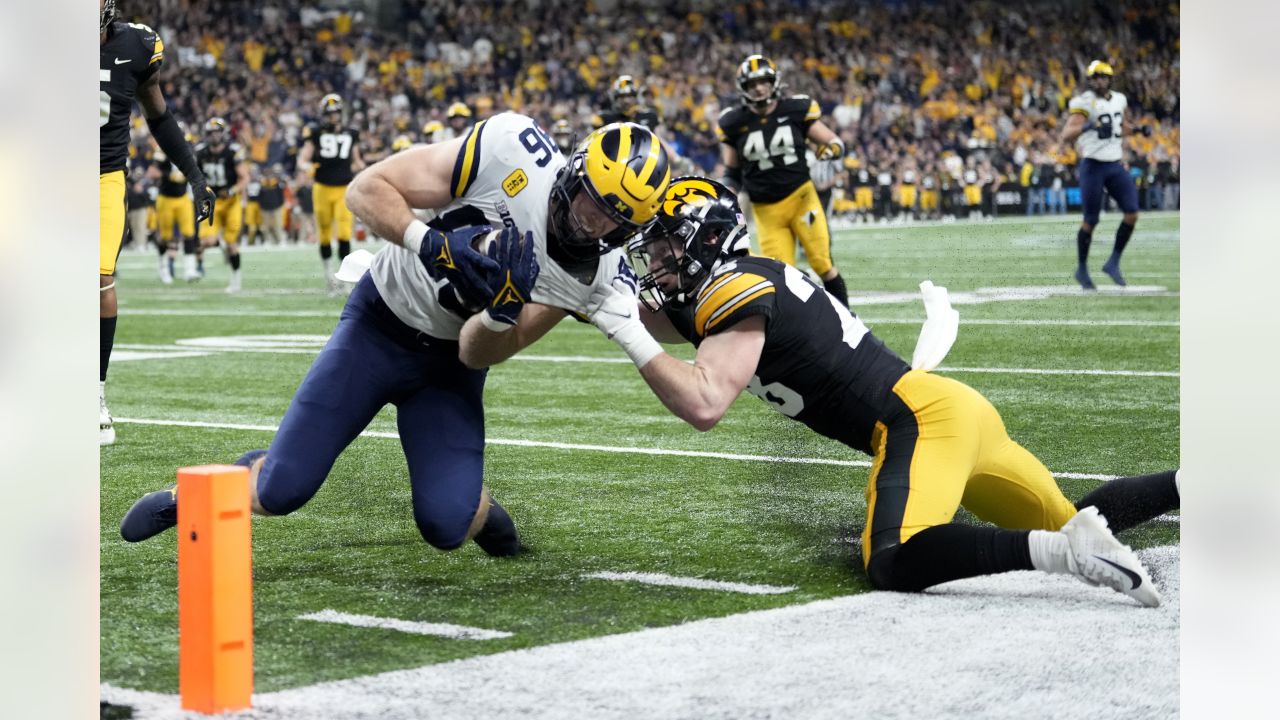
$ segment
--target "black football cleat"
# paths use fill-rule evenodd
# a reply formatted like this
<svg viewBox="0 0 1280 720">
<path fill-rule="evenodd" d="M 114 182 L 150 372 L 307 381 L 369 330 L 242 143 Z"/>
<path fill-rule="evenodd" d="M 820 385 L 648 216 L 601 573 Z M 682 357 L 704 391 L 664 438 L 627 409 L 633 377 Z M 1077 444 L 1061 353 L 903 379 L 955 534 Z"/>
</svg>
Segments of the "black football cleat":
<svg viewBox="0 0 1280 720">
<path fill-rule="evenodd" d="M 1081 285 L 1082 289 L 1087 291 L 1096 290 L 1096 286 L 1091 279 L 1086 267 L 1082 265 L 1080 265 L 1074 275 L 1075 280 Z"/>
<path fill-rule="evenodd" d="M 1118 286 L 1126 286 L 1127 284 L 1119 269 L 1119 264 L 1118 260 L 1112 259 L 1103 265 L 1102 269 Z"/>
<path fill-rule="evenodd" d="M 150 538 L 177 524 L 177 487 L 173 487 L 150 493 L 135 502 L 121 521 L 120 530 L 123 539 L 129 542 L 139 542 Z"/>
<path fill-rule="evenodd" d="M 490 498 L 490 508 L 485 524 L 473 539 L 490 557 L 511 557 L 525 552 L 526 548 L 520 541 L 514 522 L 505 509 L 495 501 Z"/>
</svg>

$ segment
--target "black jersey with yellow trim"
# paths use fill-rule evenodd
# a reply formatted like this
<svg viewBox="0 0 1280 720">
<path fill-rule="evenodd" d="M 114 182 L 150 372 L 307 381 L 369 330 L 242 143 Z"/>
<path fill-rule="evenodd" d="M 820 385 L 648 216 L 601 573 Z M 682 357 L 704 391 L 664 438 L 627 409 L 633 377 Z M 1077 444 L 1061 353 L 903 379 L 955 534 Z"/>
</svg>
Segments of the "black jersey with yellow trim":
<svg viewBox="0 0 1280 720">
<path fill-rule="evenodd" d="M 742 106 L 727 107 L 720 115 L 716 129 L 717 139 L 735 149 L 744 180 L 744 188 L 754 203 L 770 203 L 782 200 L 810 179 L 809 169 L 805 154 L 805 145 L 810 126 L 822 116 L 818 102 L 802 94 L 780 99 L 771 113 L 760 115 Z"/>
<path fill-rule="evenodd" d="M 775 409 L 824 435 L 870 455 L 872 431 L 893 410 L 888 400 L 895 383 L 910 369 L 908 364 L 873 335 L 858 318 L 803 273 L 774 259 L 752 256 L 727 263 L 700 287 L 696 301 L 681 307 L 668 307 L 667 313 L 677 331 L 694 345 L 751 317 L 764 317 L 765 343 L 753 379 L 747 389 Z"/>
<path fill-rule="evenodd" d="M 655 110 L 645 107 L 635 106 L 625 113 L 612 110 L 603 110 L 592 118 L 597 128 L 617 122 L 631 122 L 639 124 L 651 130 L 656 130 L 660 124 L 660 120 Z"/>
<path fill-rule="evenodd" d="M 195 151 L 197 161 L 205 176 L 207 185 L 214 190 L 218 197 L 226 197 L 232 193 L 239 181 L 239 165 L 245 161 L 246 153 L 238 143 L 228 141 L 219 150 L 214 150 L 206 143 L 201 143 Z"/>
<path fill-rule="evenodd" d="M 309 125 L 303 129 L 303 142 L 314 146 L 312 160 L 315 165 L 315 182 L 327 185 L 346 185 L 354 178 L 352 164 L 353 156 L 359 141 L 359 131 L 349 127 L 336 127 L 324 125 Z"/>
<path fill-rule="evenodd" d="M 108 27 L 106 40 L 100 45 L 100 174 L 125 169 L 129 156 L 130 130 L 130 117 L 138 88 L 158 72 L 163 63 L 164 45 L 157 33 L 146 25 L 116 21 Z"/>
<path fill-rule="evenodd" d="M 485 119 L 469 128 L 458 154 L 451 177 L 450 189 L 451 197 L 456 198 L 462 197 L 470 186 L 479 172 L 482 148 L 482 131 L 489 120 Z"/>
</svg>

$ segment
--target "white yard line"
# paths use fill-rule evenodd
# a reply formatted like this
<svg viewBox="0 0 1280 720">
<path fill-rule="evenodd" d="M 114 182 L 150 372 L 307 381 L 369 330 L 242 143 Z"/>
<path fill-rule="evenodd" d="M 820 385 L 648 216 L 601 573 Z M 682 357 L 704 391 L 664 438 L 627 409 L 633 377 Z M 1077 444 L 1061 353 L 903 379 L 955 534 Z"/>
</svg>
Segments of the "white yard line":
<svg viewBox="0 0 1280 720">
<path fill-rule="evenodd" d="M 1180 372 L 1168 371 L 1085 369 L 973 367 L 941 367 L 934 372 L 1040 375 L 1149 377 L 1180 378 Z M 211 352 L 226 353 L 307 354 L 318 354 L 318 347 L 249 347 L 205 346 L 201 345 L 179 346 L 152 344 L 118 343 L 115 347 L 128 350 L 161 352 L 189 347 Z M 599 356 L 518 354 L 510 360 L 526 362 L 618 364 L 630 364 L 630 360 L 625 357 L 609 357 Z M 185 357 L 175 351 L 172 357 Z"/>
<path fill-rule="evenodd" d="M 523 649 L 254 695 L 254 710 L 234 715 L 243 720 L 317 720 L 323 718 L 371 718 L 403 720 L 427 715 L 454 718 L 611 718 L 874 717 L 880 720 L 963 719 L 978 717 L 1177 717 L 1179 711 L 1180 549 L 1175 546 L 1138 551 L 1164 596 L 1161 608 L 1147 609 L 1110 590 L 1086 586 L 1071 577 L 1017 571 L 948 583 L 921 593 L 871 592 L 651 629 Z M 182 713 L 177 696 L 100 685 L 103 700 L 132 706 L 136 720 L 198 717 Z"/>
<path fill-rule="evenodd" d="M 854 467 L 870 467 L 870 461 L 840 459 L 753 455 L 690 450 L 597 445 L 516 439 L 486 438 L 486 444 L 508 446 L 663 456 L 675 456 L 720 459 L 755 462 L 766 462 Z M 174 420 L 126 418 L 117 417 L 115 423 L 178 427 L 273 432 L 278 431 L 278 426 Z M 1053 474 L 1056 478 L 1110 481 L 1123 476 L 1090 473 L 1058 472 Z M 360 434 L 364 437 L 398 439 L 398 433 L 366 430 Z"/>
<path fill-rule="evenodd" d="M 155 351 L 141 351 L 126 349 L 117 349 L 111 356 L 112 361 L 119 362 L 137 361 L 157 359 L 191 358 L 209 356 L 211 352 L 173 350 Z M 120 344 L 117 348 L 124 348 Z"/>
<path fill-rule="evenodd" d="M 796 590 L 796 586 L 775 586 L 771 585 L 709 580 L 698 578 L 674 576 L 661 573 L 601 571 L 585 574 L 581 577 L 614 581 L 629 582 L 651 585 L 761 595 L 784 594 Z"/>
<path fill-rule="evenodd" d="M 509 638 L 513 634 L 509 632 L 470 627 L 446 623 L 437 623 L 414 621 L 340 612 L 332 609 L 326 609 L 321 611 L 301 615 L 296 619 L 353 626 L 357 627 L 386 629 L 413 634 L 435 636 L 464 640 L 483 640 Z"/>
</svg>

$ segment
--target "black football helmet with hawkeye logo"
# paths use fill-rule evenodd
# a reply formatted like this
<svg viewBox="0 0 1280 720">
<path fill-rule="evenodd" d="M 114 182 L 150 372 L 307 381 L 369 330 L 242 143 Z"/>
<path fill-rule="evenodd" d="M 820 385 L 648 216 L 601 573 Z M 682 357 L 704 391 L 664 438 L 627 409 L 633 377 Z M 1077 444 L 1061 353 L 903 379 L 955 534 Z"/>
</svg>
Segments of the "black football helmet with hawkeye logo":
<svg viewBox="0 0 1280 720">
<path fill-rule="evenodd" d="M 739 67 L 736 79 L 744 105 L 757 113 L 764 113 L 770 105 L 779 99 L 781 90 L 780 79 L 776 64 L 768 58 L 759 54 L 753 54 L 745 59 Z"/>
<path fill-rule="evenodd" d="M 654 313 L 663 307 L 687 304 L 700 284 L 725 260 L 749 254 L 750 240 L 742 211 L 734 192 L 719 182 L 702 177 L 686 176 L 672 181 L 653 225 L 628 243 L 628 253 L 639 280 L 640 299 Z"/>
</svg>

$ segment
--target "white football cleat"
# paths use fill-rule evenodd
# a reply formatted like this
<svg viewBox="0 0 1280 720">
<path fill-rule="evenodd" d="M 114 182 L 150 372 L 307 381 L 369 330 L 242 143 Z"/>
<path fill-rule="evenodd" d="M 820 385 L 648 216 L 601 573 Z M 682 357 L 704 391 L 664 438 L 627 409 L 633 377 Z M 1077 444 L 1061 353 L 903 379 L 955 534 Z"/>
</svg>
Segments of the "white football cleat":
<svg viewBox="0 0 1280 720">
<path fill-rule="evenodd" d="M 100 383 L 100 446 L 110 445 L 114 443 L 115 438 L 115 434 L 112 417 L 105 403 L 105 383 Z"/>
<path fill-rule="evenodd" d="M 241 280 L 239 271 L 233 271 L 228 285 L 224 291 L 231 294 L 239 293 L 241 290 Z"/>
<path fill-rule="evenodd" d="M 1067 559 L 1070 573 L 1088 584 L 1106 586 L 1134 598 L 1147 607 L 1160 606 L 1160 594 L 1151 581 L 1148 572 L 1131 549 L 1117 540 L 1109 529 L 1106 520 L 1095 507 L 1090 506 L 1079 511 L 1061 530 L 1067 539 L 1071 552 Z"/>
</svg>

